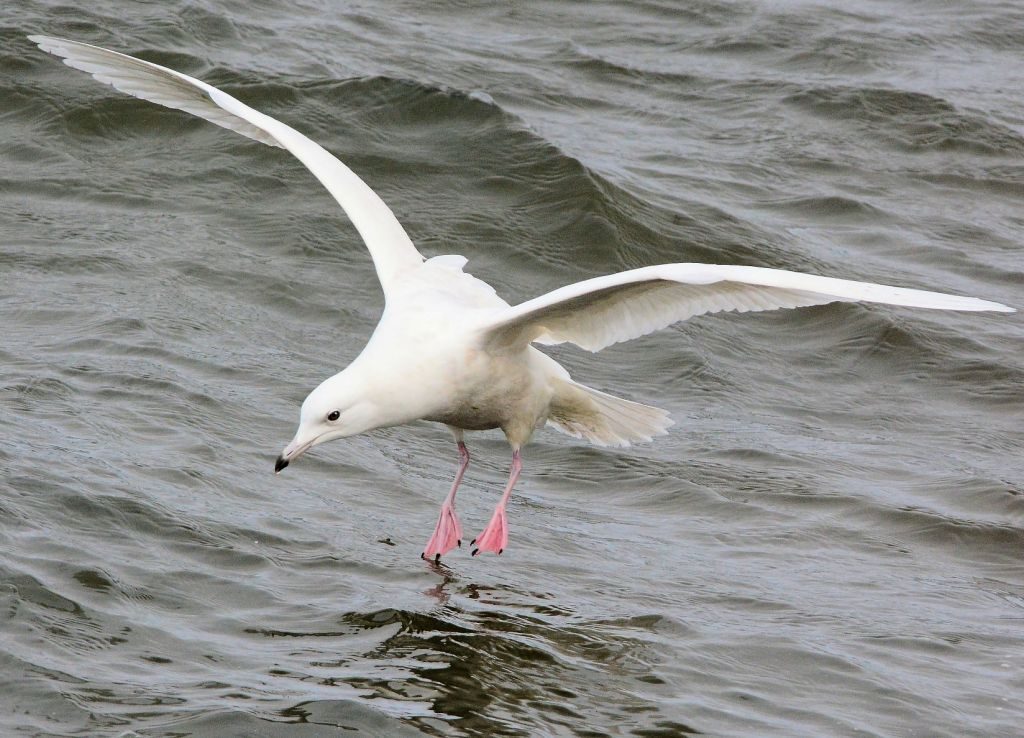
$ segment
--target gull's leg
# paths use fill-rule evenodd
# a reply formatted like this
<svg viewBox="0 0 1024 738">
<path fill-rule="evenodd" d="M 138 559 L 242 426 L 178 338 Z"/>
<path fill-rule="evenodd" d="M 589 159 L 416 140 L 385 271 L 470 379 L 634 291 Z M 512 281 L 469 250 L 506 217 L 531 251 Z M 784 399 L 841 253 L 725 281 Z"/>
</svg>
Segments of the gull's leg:
<svg viewBox="0 0 1024 738">
<path fill-rule="evenodd" d="M 508 543 L 508 530 L 506 516 L 506 505 L 522 468 L 520 451 L 517 447 L 513 452 L 512 463 L 509 478 L 505 489 L 488 525 L 484 530 L 470 545 L 477 545 L 471 554 L 475 556 L 482 551 L 493 551 L 500 555 Z"/>
<path fill-rule="evenodd" d="M 455 510 L 455 497 L 457 489 L 469 464 L 470 458 L 467 447 L 463 441 L 461 431 L 457 432 L 453 430 L 456 436 L 460 459 L 460 465 L 450 490 L 442 505 L 438 521 L 433 534 L 427 543 L 420 558 L 426 559 L 433 557 L 437 560 L 456 546 L 461 546 L 462 531 Z"/>
</svg>

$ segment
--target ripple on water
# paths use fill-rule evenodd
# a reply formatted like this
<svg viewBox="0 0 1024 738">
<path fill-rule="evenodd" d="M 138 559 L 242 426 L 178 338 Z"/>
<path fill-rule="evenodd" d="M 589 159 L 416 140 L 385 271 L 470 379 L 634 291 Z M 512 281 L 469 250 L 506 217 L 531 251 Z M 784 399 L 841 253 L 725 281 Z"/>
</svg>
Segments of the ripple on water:
<svg viewBox="0 0 1024 738">
<path fill-rule="evenodd" d="M 108 45 L 200 76 L 304 131 L 348 163 L 381 194 L 426 254 L 458 253 L 513 302 L 588 276 L 665 261 L 741 262 L 1016 300 L 1022 142 L 1014 32 L 1020 12 L 1004 3 L 885 9 L 663 2 L 395 8 L 371 1 L 352 11 L 324 13 L 321 1 L 285 7 L 204 0 L 175 7 L 97 1 L 84 8 L 9 2 L 0 13 L 2 100 L 0 401 L 0 732 L 57 735 L 903 735 L 1016 735 L 1021 601 L 1019 319 L 840 305 L 758 316 L 708 316 L 594 356 L 565 347 L 554 352 L 582 382 L 672 410 L 678 425 L 657 443 L 624 450 L 591 448 L 539 432 L 511 509 L 514 544 L 502 557 L 470 558 L 463 549 L 436 567 L 416 558 L 454 469 L 453 447 L 443 429 L 414 425 L 319 448 L 278 478 L 270 470 L 308 388 L 352 359 L 372 330 L 384 302 L 358 235 L 303 166 L 287 155 L 187 116 L 124 97 L 36 51 L 22 36 L 29 28 Z M 498 437 L 471 439 L 474 459 L 458 503 L 467 528 L 486 521 L 506 475 L 507 448 Z"/>
</svg>

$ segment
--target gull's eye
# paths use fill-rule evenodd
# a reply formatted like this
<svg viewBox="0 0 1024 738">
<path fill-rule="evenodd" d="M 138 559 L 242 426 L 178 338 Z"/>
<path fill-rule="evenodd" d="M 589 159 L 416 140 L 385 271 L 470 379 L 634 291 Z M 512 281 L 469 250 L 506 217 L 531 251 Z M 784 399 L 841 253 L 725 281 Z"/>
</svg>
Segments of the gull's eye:
<svg viewBox="0 0 1024 738">
<path fill-rule="evenodd" d="M 340 416 L 340 410 L 332 410 L 327 416 L 327 420 L 332 422 L 338 420 Z"/>
</svg>

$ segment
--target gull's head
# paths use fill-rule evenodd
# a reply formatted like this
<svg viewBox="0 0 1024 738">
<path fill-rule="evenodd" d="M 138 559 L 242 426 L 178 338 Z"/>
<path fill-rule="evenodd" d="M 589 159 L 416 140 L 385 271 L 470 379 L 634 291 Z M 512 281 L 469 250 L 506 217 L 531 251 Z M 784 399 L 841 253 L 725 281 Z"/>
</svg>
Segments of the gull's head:
<svg viewBox="0 0 1024 738">
<path fill-rule="evenodd" d="M 278 473 L 309 449 L 324 442 L 358 434 L 375 427 L 373 405 L 352 373 L 346 370 L 326 380 L 310 393 L 301 406 L 299 426 L 293 439 L 282 452 L 275 464 L 275 472 Z"/>
</svg>

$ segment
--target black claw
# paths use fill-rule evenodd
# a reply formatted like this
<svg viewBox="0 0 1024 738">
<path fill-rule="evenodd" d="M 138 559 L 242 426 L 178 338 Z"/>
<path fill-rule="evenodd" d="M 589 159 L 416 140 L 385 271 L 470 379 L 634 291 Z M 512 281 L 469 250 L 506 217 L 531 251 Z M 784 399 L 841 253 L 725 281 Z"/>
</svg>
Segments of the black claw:
<svg viewBox="0 0 1024 738">
<path fill-rule="evenodd" d="M 479 552 L 479 549 L 475 548 L 471 553 L 472 556 L 477 556 Z"/>
<path fill-rule="evenodd" d="M 439 553 L 438 552 L 435 556 L 434 561 L 436 563 L 438 563 L 440 560 L 441 554 Z"/>
<path fill-rule="evenodd" d="M 421 558 L 422 560 L 426 560 L 426 556 L 425 553 L 421 553 Z"/>
<path fill-rule="evenodd" d="M 497 553 L 499 555 L 501 555 L 503 551 L 503 549 L 499 549 Z"/>
<path fill-rule="evenodd" d="M 470 543 L 471 546 L 475 544 L 476 540 L 475 537 Z"/>
<path fill-rule="evenodd" d="M 462 543 L 461 539 L 460 538 L 457 542 L 458 547 L 461 547 Z"/>
</svg>

